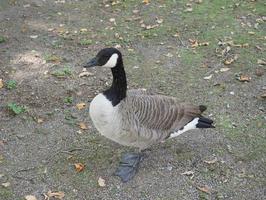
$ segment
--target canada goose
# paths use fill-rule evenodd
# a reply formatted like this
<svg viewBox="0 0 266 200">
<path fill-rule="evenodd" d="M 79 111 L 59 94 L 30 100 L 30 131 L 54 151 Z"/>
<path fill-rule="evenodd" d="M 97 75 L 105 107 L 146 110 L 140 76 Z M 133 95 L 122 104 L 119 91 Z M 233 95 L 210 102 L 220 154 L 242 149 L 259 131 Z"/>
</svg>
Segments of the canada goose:
<svg viewBox="0 0 266 200">
<path fill-rule="evenodd" d="M 111 69 L 113 77 L 113 81 L 111 87 L 95 97 L 90 104 L 89 112 L 92 120 L 95 126 L 100 133 L 106 137 L 122 145 L 136 147 L 139 149 L 139 153 L 128 153 L 123 156 L 120 164 L 115 174 L 121 178 L 123 182 L 126 182 L 134 177 L 137 171 L 139 164 L 143 157 L 141 152 L 152 145 L 163 141 L 169 138 L 173 138 L 189 130 L 197 128 L 214 128 L 212 120 L 201 116 L 201 113 L 207 109 L 204 105 L 196 106 L 186 103 L 180 103 L 173 97 L 158 95 L 152 95 L 142 90 L 127 90 L 127 82 L 121 52 L 114 48 L 105 48 L 98 52 L 95 58 L 91 59 L 84 67 L 87 68 L 97 66 L 107 67 Z"/>
</svg>

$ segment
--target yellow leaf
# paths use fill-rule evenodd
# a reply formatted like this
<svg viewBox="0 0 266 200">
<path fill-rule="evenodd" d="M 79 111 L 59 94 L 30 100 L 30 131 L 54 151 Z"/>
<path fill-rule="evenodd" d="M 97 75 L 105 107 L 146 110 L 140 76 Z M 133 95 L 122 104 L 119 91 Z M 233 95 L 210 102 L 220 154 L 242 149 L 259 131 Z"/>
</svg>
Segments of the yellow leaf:
<svg viewBox="0 0 266 200">
<path fill-rule="evenodd" d="M 48 191 L 47 195 L 49 200 L 50 197 L 54 197 L 56 199 L 64 199 L 62 198 L 66 195 L 64 193 L 60 191 L 56 192 Z"/>
<path fill-rule="evenodd" d="M 78 172 L 80 172 L 84 170 L 85 166 L 84 164 L 80 163 L 75 163 L 74 166 L 75 166 L 75 170 Z"/>
<path fill-rule="evenodd" d="M 25 196 L 25 199 L 28 200 L 36 200 L 38 199 L 34 196 L 32 195 L 29 195 Z"/>
<path fill-rule="evenodd" d="M 143 0 L 143 3 L 147 4 L 146 5 L 150 3 L 150 0 Z"/>
<path fill-rule="evenodd" d="M 88 128 L 85 123 L 81 122 L 78 124 L 81 129 L 83 130 L 87 130 Z"/>
<path fill-rule="evenodd" d="M 80 104 L 79 102 L 76 106 L 78 110 L 81 110 L 85 108 L 86 106 L 86 104 L 82 102 Z"/>
<path fill-rule="evenodd" d="M 98 185 L 101 187 L 105 187 L 106 186 L 105 181 L 103 178 L 99 177 L 98 181 Z"/>
<path fill-rule="evenodd" d="M 0 79 L 0 89 L 3 88 L 4 84 L 2 79 Z"/>
</svg>

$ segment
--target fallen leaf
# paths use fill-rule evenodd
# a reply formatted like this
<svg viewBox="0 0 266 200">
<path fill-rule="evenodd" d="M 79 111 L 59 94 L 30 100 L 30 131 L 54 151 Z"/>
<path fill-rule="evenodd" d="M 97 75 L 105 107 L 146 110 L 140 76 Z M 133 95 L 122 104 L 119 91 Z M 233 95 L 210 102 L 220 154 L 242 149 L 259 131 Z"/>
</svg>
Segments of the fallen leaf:
<svg viewBox="0 0 266 200">
<path fill-rule="evenodd" d="M 257 64 L 264 65 L 266 65 L 266 61 L 262 60 L 263 59 L 258 59 L 257 62 Z"/>
<path fill-rule="evenodd" d="M 191 42 L 191 47 L 193 48 L 198 47 L 198 41 L 197 40 L 189 39 L 190 44 Z"/>
<path fill-rule="evenodd" d="M 189 176 L 194 175 L 194 172 L 192 171 L 186 171 L 182 173 L 180 174 L 182 175 L 184 175 Z"/>
<path fill-rule="evenodd" d="M 81 72 L 78 76 L 79 76 L 79 78 L 86 76 L 90 76 L 94 74 L 93 73 L 86 71 Z"/>
<path fill-rule="evenodd" d="M 168 52 L 165 56 L 170 58 L 173 57 L 173 54 L 169 53 Z"/>
<path fill-rule="evenodd" d="M 6 183 L 2 183 L 1 185 L 6 188 L 9 187 L 10 187 L 11 183 L 10 185 L 10 182 L 4 182 Z"/>
<path fill-rule="evenodd" d="M 75 170 L 78 172 L 80 172 L 84 170 L 85 166 L 84 164 L 80 163 L 75 163 L 74 166 L 75 166 Z"/>
<path fill-rule="evenodd" d="M 251 79 L 252 78 L 247 75 L 240 75 L 238 79 L 239 81 L 244 82 L 249 82 Z"/>
<path fill-rule="evenodd" d="M 31 39 L 35 39 L 38 38 L 38 35 L 31 35 L 30 37 Z"/>
<path fill-rule="evenodd" d="M 259 96 L 262 98 L 266 98 L 266 93 L 264 93 Z"/>
<path fill-rule="evenodd" d="M 84 32 L 82 33 L 89 31 L 85 28 L 81 28 L 80 31 L 80 32 Z"/>
<path fill-rule="evenodd" d="M 203 42 L 198 44 L 200 46 L 208 46 L 209 44 L 209 42 Z"/>
<path fill-rule="evenodd" d="M 145 26 L 146 30 L 148 30 L 153 29 L 159 26 L 159 24 L 154 24 L 156 25 L 149 25 Z"/>
<path fill-rule="evenodd" d="M 186 8 L 184 11 L 187 12 L 192 12 L 193 10 L 193 8 L 191 7 Z"/>
<path fill-rule="evenodd" d="M 101 187 L 105 187 L 106 186 L 105 181 L 103 178 L 99 177 L 98 181 L 98 185 Z"/>
<path fill-rule="evenodd" d="M 78 124 L 81 129 L 83 130 L 87 130 L 88 128 L 85 123 L 81 122 Z"/>
<path fill-rule="evenodd" d="M 56 192 L 48 191 L 47 195 L 49 200 L 50 197 L 53 197 L 57 199 L 64 199 L 62 198 L 66 195 L 64 193 L 60 191 Z"/>
<path fill-rule="evenodd" d="M 161 19 L 157 18 L 156 21 L 159 25 L 160 24 L 163 23 L 163 19 Z"/>
<path fill-rule="evenodd" d="M 210 188 L 206 186 L 201 187 L 197 186 L 197 189 L 205 193 L 211 194 L 210 193 Z"/>
<path fill-rule="evenodd" d="M 226 59 L 224 62 L 225 65 L 230 65 L 231 64 L 238 59 L 238 56 L 236 55 L 232 58 Z"/>
<path fill-rule="evenodd" d="M 36 200 L 38 199 L 34 196 L 32 195 L 26 195 L 25 198 L 25 200 Z"/>
<path fill-rule="evenodd" d="M 143 0 L 143 4 L 144 2 L 147 6 L 150 2 L 150 0 Z"/>
<path fill-rule="evenodd" d="M 219 160 L 215 157 L 214 159 L 210 160 L 204 160 L 205 163 L 209 164 L 213 164 Z"/>
<path fill-rule="evenodd" d="M 204 80 L 208 80 L 212 78 L 213 74 L 210 75 L 203 78 Z"/>
<path fill-rule="evenodd" d="M 86 104 L 82 102 L 80 104 L 79 102 L 76 106 L 78 110 L 81 110 L 85 108 L 86 106 Z"/>
<path fill-rule="evenodd" d="M 37 123 L 43 123 L 44 121 L 44 119 L 40 118 L 38 118 L 37 121 Z"/>
<path fill-rule="evenodd" d="M 115 22 L 116 21 L 115 18 L 110 18 L 109 21 L 111 22 Z"/>
<path fill-rule="evenodd" d="M 226 48 L 222 50 L 222 55 L 226 55 L 231 49 L 230 46 L 227 46 Z"/>
<path fill-rule="evenodd" d="M 256 33 L 252 31 L 249 31 L 248 34 L 251 35 L 255 35 Z"/>
<path fill-rule="evenodd" d="M 3 88 L 4 84 L 2 79 L 0 79 L 0 89 Z"/>
<path fill-rule="evenodd" d="M 225 72 L 231 69 L 227 67 L 224 68 L 222 68 L 221 67 L 220 72 Z"/>
</svg>

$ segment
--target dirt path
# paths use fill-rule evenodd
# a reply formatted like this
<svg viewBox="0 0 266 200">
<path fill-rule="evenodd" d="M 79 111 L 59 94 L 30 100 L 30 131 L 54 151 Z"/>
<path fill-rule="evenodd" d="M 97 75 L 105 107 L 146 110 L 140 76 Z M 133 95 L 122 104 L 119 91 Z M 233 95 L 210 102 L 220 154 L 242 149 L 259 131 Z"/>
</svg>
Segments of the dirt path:
<svg viewBox="0 0 266 200">
<path fill-rule="evenodd" d="M 265 199 L 266 193 L 265 161 L 266 156 L 265 97 L 266 82 L 265 73 L 265 33 L 265 4 L 263 0 L 251 1 L 213 1 L 209 0 L 197 1 L 162 1 L 151 1 L 148 5 L 140 1 L 28 0 L 0 0 L 0 83 L 0 185 L 0 200 L 24 199 L 25 195 L 33 195 L 42 200 L 49 191 L 63 191 L 66 200 L 101 199 Z M 121 153 L 129 150 L 101 137 L 94 128 L 88 115 L 89 101 L 112 81 L 109 70 L 90 70 L 88 76 L 78 77 L 82 71 L 81 64 L 89 59 L 100 49 L 107 46 L 116 46 L 123 51 L 130 88 L 144 87 L 156 92 L 177 97 L 182 101 L 208 105 L 208 114 L 216 121 L 216 130 L 192 131 L 177 138 L 154 147 L 148 152 L 139 172 L 133 181 L 123 184 L 113 173 L 119 161 Z M 76 172 L 74 163 L 81 163 L 86 166 L 82 172 Z M 101 188 L 98 184 L 99 177 L 104 178 L 106 186 Z M 75 105 L 82 102 L 86 104 L 84 109 L 79 110 Z M 80 127 L 81 122 L 85 124 L 85 129 Z"/>
</svg>

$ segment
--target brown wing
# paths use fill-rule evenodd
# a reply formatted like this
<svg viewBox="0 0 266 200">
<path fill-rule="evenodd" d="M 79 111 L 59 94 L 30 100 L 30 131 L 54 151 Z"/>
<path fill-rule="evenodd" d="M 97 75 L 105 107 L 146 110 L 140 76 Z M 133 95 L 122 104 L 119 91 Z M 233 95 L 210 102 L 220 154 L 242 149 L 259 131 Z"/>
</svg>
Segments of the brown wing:
<svg viewBox="0 0 266 200">
<path fill-rule="evenodd" d="M 175 98 L 165 96 L 157 95 L 129 95 L 126 99 L 126 104 L 130 104 L 131 110 L 129 112 L 134 115 L 133 119 L 136 120 L 136 123 L 147 129 L 159 130 L 164 131 L 168 130 L 170 131 L 179 129 L 191 121 L 194 117 L 199 116 L 201 112 L 198 106 L 194 106 L 189 104 L 180 103 L 179 104 Z"/>
</svg>

